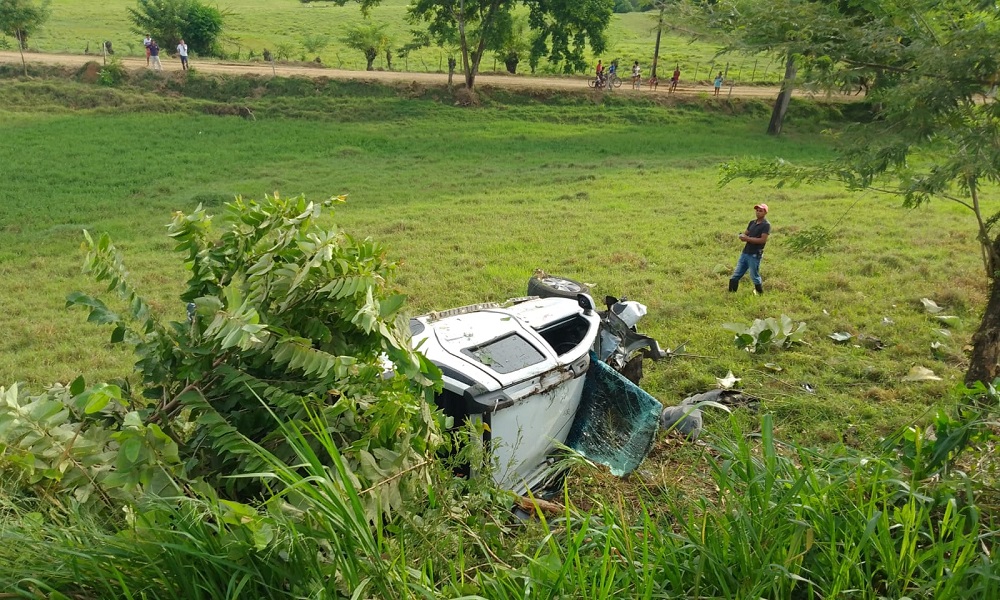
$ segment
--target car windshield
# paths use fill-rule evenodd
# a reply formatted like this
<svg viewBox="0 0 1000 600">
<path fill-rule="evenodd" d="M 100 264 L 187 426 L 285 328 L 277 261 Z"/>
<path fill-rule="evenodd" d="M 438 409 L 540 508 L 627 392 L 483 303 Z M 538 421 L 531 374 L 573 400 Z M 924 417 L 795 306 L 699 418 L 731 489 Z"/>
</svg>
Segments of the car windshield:
<svg viewBox="0 0 1000 600">
<path fill-rule="evenodd" d="M 511 334 L 478 346 L 462 349 L 463 354 L 469 356 L 498 373 L 507 374 L 541 362 L 546 358 L 529 342 L 517 334 Z"/>
</svg>

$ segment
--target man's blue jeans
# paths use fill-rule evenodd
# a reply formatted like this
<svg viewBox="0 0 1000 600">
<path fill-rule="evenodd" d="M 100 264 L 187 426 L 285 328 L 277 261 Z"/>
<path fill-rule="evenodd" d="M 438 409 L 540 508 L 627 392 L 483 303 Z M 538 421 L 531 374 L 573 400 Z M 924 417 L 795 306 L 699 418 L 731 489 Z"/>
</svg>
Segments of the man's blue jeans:
<svg viewBox="0 0 1000 600">
<path fill-rule="evenodd" d="M 749 270 L 751 281 L 757 286 L 762 285 L 762 279 L 760 275 L 760 263 L 762 258 L 762 254 L 753 254 L 741 253 L 734 272 L 731 279 L 739 281 Z"/>
</svg>

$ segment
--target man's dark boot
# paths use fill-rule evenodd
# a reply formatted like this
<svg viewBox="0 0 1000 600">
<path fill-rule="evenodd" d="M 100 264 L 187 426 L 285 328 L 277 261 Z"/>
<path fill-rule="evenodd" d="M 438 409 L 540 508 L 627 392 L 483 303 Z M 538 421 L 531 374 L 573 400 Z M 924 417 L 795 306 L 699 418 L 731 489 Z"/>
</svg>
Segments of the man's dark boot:
<svg viewBox="0 0 1000 600">
<path fill-rule="evenodd" d="M 739 281 L 738 279 L 730 279 L 729 282 L 729 292 L 736 292 L 738 291 Z"/>
<path fill-rule="evenodd" d="M 763 291 L 762 284 L 756 284 L 754 285 L 755 289 L 755 294 L 759 295 L 763 295 Z"/>
</svg>

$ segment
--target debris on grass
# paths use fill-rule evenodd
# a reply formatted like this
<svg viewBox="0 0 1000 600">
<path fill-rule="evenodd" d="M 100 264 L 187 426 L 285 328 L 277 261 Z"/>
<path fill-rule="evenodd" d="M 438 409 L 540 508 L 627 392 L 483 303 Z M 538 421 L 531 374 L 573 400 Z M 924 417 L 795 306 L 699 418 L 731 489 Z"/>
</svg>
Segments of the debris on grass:
<svg viewBox="0 0 1000 600">
<path fill-rule="evenodd" d="M 936 375 L 932 370 L 918 365 L 911 368 L 908 374 L 903 379 L 903 381 L 910 381 L 914 382 L 925 381 L 939 381 L 943 379 Z"/>
</svg>

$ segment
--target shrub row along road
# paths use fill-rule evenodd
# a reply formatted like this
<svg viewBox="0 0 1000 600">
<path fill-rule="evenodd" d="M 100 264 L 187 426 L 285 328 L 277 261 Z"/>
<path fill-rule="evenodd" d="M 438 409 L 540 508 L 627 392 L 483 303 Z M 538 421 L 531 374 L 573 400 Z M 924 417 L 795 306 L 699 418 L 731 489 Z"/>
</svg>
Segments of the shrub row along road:
<svg viewBox="0 0 1000 600">
<path fill-rule="evenodd" d="M 237 63 L 194 58 L 191 65 L 199 72 L 232 75 L 251 74 L 265 76 L 272 75 L 373 81 L 389 83 L 416 83 L 429 86 L 446 84 L 448 75 L 440 73 L 385 71 L 351 71 L 299 64 L 276 63 L 273 68 L 269 63 Z M 481 74 L 476 77 L 476 85 L 517 89 L 558 90 L 586 90 L 588 79 L 580 76 L 550 77 L 523 75 Z M 80 67 L 91 61 L 102 62 L 102 56 L 88 55 L 29 53 L 24 56 L 28 63 L 72 67 Z M 719 97 L 776 98 L 778 87 L 768 86 L 725 85 Z M 645 84 L 638 90 L 633 89 L 627 77 L 621 88 L 608 93 L 623 94 L 649 94 L 666 95 L 669 84 L 668 78 L 660 78 L 658 89 L 652 90 Z M 712 92 L 711 81 L 696 82 L 684 81 L 683 76 L 676 93 L 687 96 Z M 124 67 L 130 70 L 147 69 L 144 57 L 126 57 L 121 59 Z M 21 65 L 21 58 L 18 52 L 0 52 L 0 63 Z M 181 70 L 179 60 L 161 54 L 165 72 Z M 463 78 L 457 72 L 453 83 L 460 86 Z"/>
</svg>

